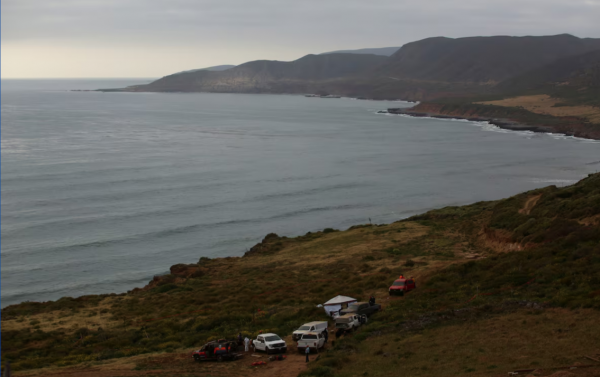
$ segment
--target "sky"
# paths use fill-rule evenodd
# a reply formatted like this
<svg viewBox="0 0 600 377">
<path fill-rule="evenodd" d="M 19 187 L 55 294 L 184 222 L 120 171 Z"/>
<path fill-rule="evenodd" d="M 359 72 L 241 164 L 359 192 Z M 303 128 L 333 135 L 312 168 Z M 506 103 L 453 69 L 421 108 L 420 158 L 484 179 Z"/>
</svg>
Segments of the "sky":
<svg viewBox="0 0 600 377">
<path fill-rule="evenodd" d="M 276 0 L 1 0 L 1 78 L 24 78 L 133 77 L 156 78 L 180 71 L 224 64 L 236 64 L 259 59 L 290 61 L 308 54 L 344 49 L 399 46 L 409 42 L 436 36 L 454 37 L 504 35 L 550 35 L 567 33 L 580 37 L 600 37 L 600 0 Z"/>
</svg>

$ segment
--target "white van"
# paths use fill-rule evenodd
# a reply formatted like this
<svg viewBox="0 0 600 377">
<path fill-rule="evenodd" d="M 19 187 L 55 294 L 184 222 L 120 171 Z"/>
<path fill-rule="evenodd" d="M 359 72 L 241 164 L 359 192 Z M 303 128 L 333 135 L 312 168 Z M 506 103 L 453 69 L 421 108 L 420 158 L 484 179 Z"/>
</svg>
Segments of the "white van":
<svg viewBox="0 0 600 377">
<path fill-rule="evenodd" d="M 315 322 L 310 322 L 303 325 L 298 329 L 294 331 L 292 337 L 295 342 L 302 338 L 302 335 L 309 332 L 324 333 L 328 328 L 328 321 L 313 321 Z"/>
</svg>

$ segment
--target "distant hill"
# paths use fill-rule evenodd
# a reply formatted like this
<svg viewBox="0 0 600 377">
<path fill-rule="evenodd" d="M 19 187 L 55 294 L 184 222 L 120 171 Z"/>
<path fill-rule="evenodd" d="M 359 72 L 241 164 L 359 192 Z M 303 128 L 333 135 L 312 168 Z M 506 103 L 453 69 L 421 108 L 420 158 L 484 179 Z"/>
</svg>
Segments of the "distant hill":
<svg viewBox="0 0 600 377">
<path fill-rule="evenodd" d="M 599 88 L 600 86 L 600 47 L 598 50 L 564 58 L 555 61 L 547 65 L 532 70 L 504 81 L 497 85 L 498 90 L 516 92 L 551 87 L 569 86 Z"/>
<path fill-rule="evenodd" d="M 367 48 L 352 50 L 341 50 L 329 52 L 322 53 L 319 55 L 332 54 L 341 53 L 364 54 L 370 54 L 386 56 L 390 56 L 396 52 L 401 48 L 399 47 L 384 47 L 380 48 Z"/>
<path fill-rule="evenodd" d="M 455 39 L 442 37 L 430 38 L 407 44 L 389 58 L 385 65 L 377 69 L 377 74 L 390 76 L 401 79 L 453 82 L 484 83 L 496 83 L 550 63 L 558 59 L 600 49 L 600 39 L 582 39 L 566 34 L 537 37 L 514 37 L 504 36 L 459 38 Z"/>
<path fill-rule="evenodd" d="M 327 54 L 325 55 L 308 55 L 292 62 L 270 61 L 262 60 L 245 63 L 230 69 L 221 72 L 202 70 L 181 73 L 167 76 L 147 85 L 136 86 L 129 89 L 136 91 L 170 91 L 193 92 L 203 91 L 210 92 L 235 92 L 258 93 L 266 92 L 287 93 L 311 92 L 315 89 L 312 84 L 333 79 L 346 78 L 364 74 L 386 61 L 386 57 L 377 55 L 359 54 Z"/>
<path fill-rule="evenodd" d="M 234 65 L 217 65 L 219 66 L 214 66 L 203 68 L 184 71 L 182 71 L 174 74 L 178 74 L 187 73 L 201 71 L 205 70 L 206 71 L 222 71 L 230 69 L 236 66 Z"/>
<path fill-rule="evenodd" d="M 229 92 L 254 93 L 311 93 L 322 91 L 340 95 L 378 99 L 399 99 L 423 101 L 443 98 L 474 97 L 496 93 L 495 85 L 543 67 L 562 59 L 580 55 L 600 49 L 600 39 L 579 38 L 568 34 L 550 36 L 528 37 L 501 36 L 457 38 L 434 37 L 406 44 L 389 57 L 363 53 L 374 49 L 354 50 L 350 52 L 309 55 L 291 62 L 259 60 L 246 63 L 223 71 L 205 70 L 188 71 L 164 77 L 152 83 L 118 90 L 131 91 Z"/>
</svg>

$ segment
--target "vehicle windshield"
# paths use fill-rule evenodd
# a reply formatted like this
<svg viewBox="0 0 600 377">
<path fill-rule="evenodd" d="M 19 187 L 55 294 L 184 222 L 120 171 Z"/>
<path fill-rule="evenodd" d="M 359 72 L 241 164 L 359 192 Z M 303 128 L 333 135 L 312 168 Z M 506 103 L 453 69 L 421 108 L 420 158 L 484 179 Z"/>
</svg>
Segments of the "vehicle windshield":
<svg viewBox="0 0 600 377">
<path fill-rule="evenodd" d="M 310 326 L 302 326 L 297 330 L 302 330 L 306 331 L 310 330 Z"/>
<path fill-rule="evenodd" d="M 317 339 L 317 336 L 312 334 L 307 334 L 303 335 L 302 339 Z"/>
<path fill-rule="evenodd" d="M 358 310 L 359 306 L 359 304 L 355 303 L 354 304 L 350 304 L 348 307 L 348 309 L 355 311 Z"/>
<path fill-rule="evenodd" d="M 265 340 L 268 341 L 268 342 L 281 340 L 280 336 L 274 335 L 272 336 L 265 337 Z"/>
<path fill-rule="evenodd" d="M 393 284 L 393 286 L 404 286 L 405 284 L 404 282 L 396 281 Z"/>
</svg>

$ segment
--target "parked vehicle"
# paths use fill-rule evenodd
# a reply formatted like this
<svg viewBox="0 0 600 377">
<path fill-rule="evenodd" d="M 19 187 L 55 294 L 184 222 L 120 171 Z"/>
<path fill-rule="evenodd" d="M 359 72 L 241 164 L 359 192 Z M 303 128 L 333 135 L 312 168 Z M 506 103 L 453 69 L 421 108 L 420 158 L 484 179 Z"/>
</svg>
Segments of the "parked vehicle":
<svg viewBox="0 0 600 377">
<path fill-rule="evenodd" d="M 377 304 L 371 304 L 368 302 L 357 302 L 351 304 L 345 309 L 341 311 L 341 315 L 348 314 L 353 314 L 364 315 L 369 316 L 381 309 L 381 305 Z"/>
<path fill-rule="evenodd" d="M 336 318 L 335 321 L 336 329 L 342 329 L 348 331 L 354 330 L 359 327 L 361 323 L 358 315 L 354 314 L 346 314 Z"/>
<path fill-rule="evenodd" d="M 403 295 L 408 292 L 416 288 L 416 284 L 414 278 L 401 278 L 394 281 L 393 283 L 389 288 L 389 295 Z"/>
<path fill-rule="evenodd" d="M 237 352 L 238 348 L 236 341 L 219 340 L 221 341 L 213 341 L 206 344 L 199 349 L 194 351 L 192 355 L 195 361 L 216 361 L 235 360 L 241 358 L 242 354 Z"/>
<path fill-rule="evenodd" d="M 274 353 L 287 352 L 287 345 L 285 341 L 276 334 L 272 333 L 265 334 L 261 334 L 253 341 L 253 345 L 257 351 L 259 350 L 268 353 L 266 354 Z"/>
<path fill-rule="evenodd" d="M 306 323 L 299 328 L 293 332 L 292 337 L 295 342 L 302 338 L 302 335 L 309 332 L 317 332 L 321 333 L 327 331 L 328 325 L 328 321 L 316 321 L 312 322 Z"/>
<path fill-rule="evenodd" d="M 300 353 L 305 353 L 306 347 L 310 347 L 312 351 L 312 349 L 322 349 L 325 345 L 325 335 L 321 332 L 308 332 L 303 334 L 301 338 L 298 342 L 297 347 Z"/>
</svg>

